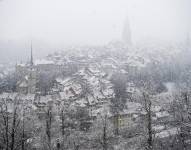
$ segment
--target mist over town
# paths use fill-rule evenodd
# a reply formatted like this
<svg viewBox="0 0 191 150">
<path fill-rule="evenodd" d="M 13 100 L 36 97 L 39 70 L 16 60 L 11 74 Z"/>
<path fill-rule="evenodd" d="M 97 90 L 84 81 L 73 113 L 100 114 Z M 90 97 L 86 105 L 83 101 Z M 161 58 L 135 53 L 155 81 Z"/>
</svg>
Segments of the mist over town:
<svg viewBox="0 0 191 150">
<path fill-rule="evenodd" d="M 107 0 L 77 0 L 0 0 L 0 150 L 131 150 L 189 150 L 191 146 L 191 28 L 191 2 L 187 0 Z"/>
</svg>

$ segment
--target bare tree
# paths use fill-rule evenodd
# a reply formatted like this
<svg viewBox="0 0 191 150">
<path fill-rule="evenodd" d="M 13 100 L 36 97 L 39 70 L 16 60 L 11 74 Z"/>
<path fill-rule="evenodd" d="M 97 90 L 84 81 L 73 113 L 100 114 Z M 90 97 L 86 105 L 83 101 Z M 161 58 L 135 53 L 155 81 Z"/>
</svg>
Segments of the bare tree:
<svg viewBox="0 0 191 150">
<path fill-rule="evenodd" d="M 0 109 L 1 111 L 0 110 L 1 116 L 1 122 L 0 120 L 1 124 L 1 133 L 2 137 L 0 138 L 3 138 L 3 142 L 1 142 L 2 147 L 1 145 L 1 147 L 6 149 L 7 150 L 9 149 L 9 125 L 10 127 L 9 122 L 9 116 L 8 107 L 6 101 L 7 100 L 1 99 Z"/>
<path fill-rule="evenodd" d="M 53 117 L 52 112 L 52 107 L 50 106 L 48 106 L 47 110 L 45 116 L 46 114 L 45 118 L 46 116 L 45 120 L 46 118 L 45 122 L 46 120 L 46 127 L 45 131 L 46 129 L 47 142 L 49 150 L 53 149 L 51 147 L 51 139 L 52 135 L 51 135 L 52 121 Z"/>
<path fill-rule="evenodd" d="M 104 118 L 102 118 L 103 126 L 103 130 L 102 128 L 103 132 L 102 134 L 104 135 L 102 135 L 101 144 L 103 148 L 103 150 L 107 150 L 108 148 L 108 143 L 107 130 L 108 125 L 107 124 L 107 118 L 108 120 L 107 115 L 104 115 Z"/>
<path fill-rule="evenodd" d="M 102 112 L 95 121 L 94 126 L 93 124 L 92 130 L 93 132 L 91 133 L 93 137 L 91 138 L 94 139 L 93 142 L 98 147 L 100 145 L 99 149 L 107 150 L 111 149 L 112 145 L 112 143 L 111 142 L 114 136 L 113 133 L 113 127 L 111 123 L 110 122 L 109 117 L 107 112 Z"/>
<path fill-rule="evenodd" d="M 24 150 L 25 148 L 25 144 L 26 140 L 31 136 L 27 136 L 30 131 L 27 133 L 25 131 L 25 125 L 26 123 L 24 119 L 22 118 L 25 118 L 25 114 L 22 115 L 21 110 L 23 109 L 21 103 L 20 105 L 21 101 L 17 96 L 13 99 L 6 98 L 0 100 L 0 126 L 2 137 L 0 137 L 4 140 L 0 140 L 2 146 L 1 147 L 6 150 L 14 150 L 19 149 Z"/>
<path fill-rule="evenodd" d="M 144 108 L 146 112 L 147 126 L 147 132 L 148 136 L 147 143 L 147 149 L 150 150 L 153 148 L 153 138 L 152 123 L 152 114 L 151 107 L 152 105 L 149 95 L 144 92 L 143 92 Z"/>
<path fill-rule="evenodd" d="M 61 131 L 63 139 L 65 135 L 65 126 L 66 128 L 65 121 L 66 119 L 64 109 L 63 107 L 60 114 L 61 122 Z"/>
<path fill-rule="evenodd" d="M 67 120 L 66 122 L 67 116 L 66 112 L 68 112 L 66 110 L 67 108 L 63 106 L 62 107 L 60 113 L 60 118 L 61 122 L 60 129 L 62 137 L 62 140 L 60 144 L 62 147 L 62 149 L 66 149 L 66 144 L 65 140 L 67 140 L 67 138 L 68 134 L 66 134 L 67 124 Z"/>
<path fill-rule="evenodd" d="M 174 118 L 174 122 L 176 122 L 175 126 L 180 130 L 178 130 L 177 139 L 174 144 L 178 145 L 180 148 L 186 150 L 190 148 L 189 144 L 191 144 L 187 141 L 191 138 L 190 130 L 191 132 L 191 126 L 190 128 L 191 122 L 191 115 L 190 110 L 191 112 L 190 105 L 190 96 L 188 91 L 185 91 L 181 93 L 175 95 L 172 105 L 171 105 L 173 113 Z"/>
</svg>

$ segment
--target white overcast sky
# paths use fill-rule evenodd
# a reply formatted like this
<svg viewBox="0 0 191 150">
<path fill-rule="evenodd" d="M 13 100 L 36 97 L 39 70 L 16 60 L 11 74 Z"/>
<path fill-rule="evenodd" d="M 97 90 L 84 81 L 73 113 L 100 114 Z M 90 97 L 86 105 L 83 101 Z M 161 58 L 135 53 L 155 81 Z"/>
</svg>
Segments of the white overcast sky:
<svg viewBox="0 0 191 150">
<path fill-rule="evenodd" d="M 83 45 L 86 44 L 105 44 L 112 40 L 120 40 L 123 28 L 124 22 L 127 16 L 129 17 L 130 25 L 132 36 L 134 42 L 149 39 L 154 39 L 175 41 L 184 40 L 189 30 L 191 14 L 191 0 L 0 0 L 0 42 L 4 42 L 11 41 L 15 43 L 19 42 L 21 44 L 29 45 L 30 40 L 39 41 L 50 44 L 54 47 L 77 44 Z M 3 51 L 1 46 L 0 51 Z"/>
</svg>

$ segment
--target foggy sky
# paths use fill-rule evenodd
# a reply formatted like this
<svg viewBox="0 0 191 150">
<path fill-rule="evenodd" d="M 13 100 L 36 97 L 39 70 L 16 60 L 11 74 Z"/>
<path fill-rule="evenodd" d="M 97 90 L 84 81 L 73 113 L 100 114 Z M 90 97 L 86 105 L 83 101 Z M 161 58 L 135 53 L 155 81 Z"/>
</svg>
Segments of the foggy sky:
<svg viewBox="0 0 191 150">
<path fill-rule="evenodd" d="M 187 34 L 190 30 L 190 23 L 189 23 L 191 16 L 191 0 L 0 0 L 0 49 L 1 55 L 5 54 L 8 51 L 13 52 L 15 51 L 22 52 L 30 47 L 30 41 L 33 40 L 34 46 L 36 42 L 36 52 L 40 54 L 52 49 L 56 50 L 57 49 L 67 45 L 82 45 L 89 44 L 87 45 L 105 44 L 110 41 L 115 40 L 120 40 L 121 38 L 126 18 L 128 17 L 133 42 L 141 41 L 147 39 L 152 39 L 172 41 L 180 41 L 185 39 Z M 14 47 L 13 45 L 17 45 L 18 48 Z"/>
</svg>

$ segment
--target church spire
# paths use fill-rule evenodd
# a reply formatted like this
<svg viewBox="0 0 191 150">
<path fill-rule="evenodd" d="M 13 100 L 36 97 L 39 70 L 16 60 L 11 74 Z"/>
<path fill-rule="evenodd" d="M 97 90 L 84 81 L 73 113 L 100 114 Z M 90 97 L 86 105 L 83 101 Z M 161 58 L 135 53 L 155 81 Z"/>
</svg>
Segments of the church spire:
<svg viewBox="0 0 191 150">
<path fill-rule="evenodd" d="M 123 42 L 130 46 L 131 45 L 132 45 L 131 28 L 130 30 L 130 27 L 129 18 L 127 15 L 124 23 L 124 25 L 122 34 L 122 38 Z"/>
<path fill-rule="evenodd" d="M 32 41 L 31 43 L 31 56 L 30 61 L 30 65 L 33 66 L 33 52 L 32 45 Z"/>
</svg>

